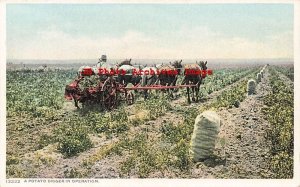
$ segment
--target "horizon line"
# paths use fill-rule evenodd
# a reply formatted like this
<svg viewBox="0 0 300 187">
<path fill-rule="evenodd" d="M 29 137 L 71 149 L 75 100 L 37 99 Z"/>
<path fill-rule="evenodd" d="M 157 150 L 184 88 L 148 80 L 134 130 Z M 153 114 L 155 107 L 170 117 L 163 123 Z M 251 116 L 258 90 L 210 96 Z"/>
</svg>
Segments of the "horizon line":
<svg viewBox="0 0 300 187">
<path fill-rule="evenodd" d="M 212 60 L 271 60 L 269 59 L 278 60 L 294 60 L 294 57 L 280 57 L 278 58 L 205 58 L 203 59 Z M 192 60 L 201 59 L 199 58 L 111 58 L 111 60 L 129 59 L 136 60 L 162 60 L 179 59 L 188 60 Z M 6 61 L 13 60 L 35 60 L 56 61 L 74 60 L 96 60 L 93 58 L 89 58 L 71 59 L 25 59 L 11 58 L 7 58 Z M 97 60 L 101 57 L 95 59 L 97 59 Z"/>
</svg>

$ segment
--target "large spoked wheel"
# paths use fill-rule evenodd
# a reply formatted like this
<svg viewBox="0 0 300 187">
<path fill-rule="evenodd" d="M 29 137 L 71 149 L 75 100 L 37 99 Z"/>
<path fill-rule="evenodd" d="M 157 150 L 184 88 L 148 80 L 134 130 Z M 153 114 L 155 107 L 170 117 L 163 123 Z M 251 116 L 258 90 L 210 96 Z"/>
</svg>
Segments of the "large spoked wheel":
<svg viewBox="0 0 300 187">
<path fill-rule="evenodd" d="M 104 83 L 101 90 L 102 90 L 102 102 L 105 108 L 109 110 L 110 110 L 116 107 L 117 105 L 117 93 L 116 84 L 114 80 L 111 79 L 113 78 L 108 78 Z"/>
<path fill-rule="evenodd" d="M 132 92 L 128 92 L 126 96 L 126 101 L 128 105 L 132 105 L 134 102 L 134 94 Z"/>
</svg>

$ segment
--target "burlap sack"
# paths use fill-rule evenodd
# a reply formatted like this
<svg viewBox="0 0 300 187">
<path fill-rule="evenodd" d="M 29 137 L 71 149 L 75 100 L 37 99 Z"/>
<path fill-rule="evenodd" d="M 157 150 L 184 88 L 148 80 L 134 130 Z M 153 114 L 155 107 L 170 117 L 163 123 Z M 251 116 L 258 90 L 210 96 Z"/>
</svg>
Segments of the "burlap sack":
<svg viewBox="0 0 300 187">
<path fill-rule="evenodd" d="M 255 94 L 256 83 L 255 80 L 251 79 L 249 81 L 248 79 L 247 86 L 247 91 L 248 95 L 252 95 Z"/>
<path fill-rule="evenodd" d="M 193 134 L 191 139 L 190 154 L 193 160 L 197 162 L 210 157 L 213 153 L 215 147 L 215 143 L 221 124 L 221 120 L 217 113 L 213 111 L 206 111 L 199 115 L 198 115 L 195 121 Z"/>
</svg>

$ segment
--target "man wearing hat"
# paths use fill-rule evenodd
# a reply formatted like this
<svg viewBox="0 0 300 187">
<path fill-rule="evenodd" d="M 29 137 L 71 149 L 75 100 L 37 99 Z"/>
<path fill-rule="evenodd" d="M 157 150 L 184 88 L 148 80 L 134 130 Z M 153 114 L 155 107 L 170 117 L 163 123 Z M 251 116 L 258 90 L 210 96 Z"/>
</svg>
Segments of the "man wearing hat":
<svg viewBox="0 0 300 187">
<path fill-rule="evenodd" d="M 107 62 L 107 56 L 105 55 L 101 55 L 101 59 L 100 57 L 98 64 L 99 62 L 101 66 L 105 63 Z"/>
</svg>

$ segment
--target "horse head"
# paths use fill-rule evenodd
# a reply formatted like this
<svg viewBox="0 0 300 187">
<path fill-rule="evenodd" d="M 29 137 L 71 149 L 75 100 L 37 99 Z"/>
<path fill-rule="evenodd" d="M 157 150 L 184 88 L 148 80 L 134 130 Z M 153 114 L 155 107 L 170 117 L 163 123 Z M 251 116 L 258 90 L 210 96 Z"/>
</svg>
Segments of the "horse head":
<svg viewBox="0 0 300 187">
<path fill-rule="evenodd" d="M 131 61 L 132 59 L 127 60 L 129 59 L 127 59 L 118 64 L 118 66 L 127 65 L 128 65 L 132 66 Z"/>
<path fill-rule="evenodd" d="M 170 63 L 173 67 L 177 69 L 178 73 L 179 74 L 180 74 L 181 68 L 184 66 L 181 64 L 182 60 L 178 61 L 176 59 L 176 61 L 172 63 L 170 61 Z"/>
<path fill-rule="evenodd" d="M 207 61 L 203 62 L 205 61 L 201 61 L 197 62 L 196 60 L 196 62 L 200 67 L 202 70 L 207 70 L 207 66 L 205 65 L 207 65 Z"/>
</svg>

